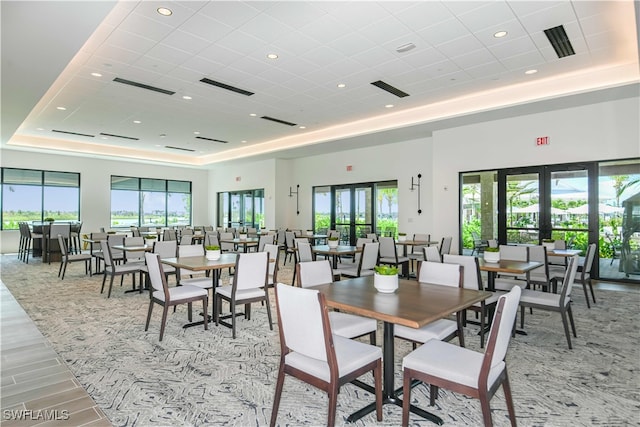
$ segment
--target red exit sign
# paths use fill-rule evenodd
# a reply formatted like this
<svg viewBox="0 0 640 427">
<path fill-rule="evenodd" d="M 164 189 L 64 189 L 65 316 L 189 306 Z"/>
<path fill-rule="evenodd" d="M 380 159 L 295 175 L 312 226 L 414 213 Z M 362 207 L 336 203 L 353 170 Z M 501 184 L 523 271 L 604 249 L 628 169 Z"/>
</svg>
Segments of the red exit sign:
<svg viewBox="0 0 640 427">
<path fill-rule="evenodd" d="M 536 140 L 536 145 L 540 146 L 543 145 L 549 145 L 549 137 L 547 136 L 543 136 L 545 137 L 537 137 Z"/>
</svg>

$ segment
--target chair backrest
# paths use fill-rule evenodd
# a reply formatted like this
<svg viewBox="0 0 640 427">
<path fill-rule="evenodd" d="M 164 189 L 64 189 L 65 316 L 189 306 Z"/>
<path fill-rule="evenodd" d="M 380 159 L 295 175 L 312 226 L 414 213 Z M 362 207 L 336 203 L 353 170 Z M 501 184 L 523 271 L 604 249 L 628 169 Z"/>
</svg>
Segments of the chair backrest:
<svg viewBox="0 0 640 427">
<path fill-rule="evenodd" d="M 292 351 L 319 361 L 329 362 L 329 358 L 333 357 L 335 363 L 335 353 L 332 357 L 329 352 L 333 346 L 328 317 L 325 307 L 324 296 L 316 290 L 299 288 L 279 283 L 276 286 L 276 307 L 280 326 L 279 330 L 282 353 L 284 355 Z"/>
<path fill-rule="evenodd" d="M 171 240 L 177 240 L 177 235 L 175 230 L 173 229 L 165 229 L 163 233 L 163 239 L 164 241 Z"/>
<path fill-rule="evenodd" d="M 147 232 L 149 231 L 149 227 L 147 226 L 142 226 L 138 227 L 138 229 L 140 232 Z"/>
<path fill-rule="evenodd" d="M 482 280 L 481 271 L 480 273 L 478 258 L 473 256 L 458 255 L 452 254 L 445 254 L 443 257 L 443 263 L 455 264 L 463 266 L 463 287 L 465 288 L 477 290 L 483 290 L 484 288 Z"/>
<path fill-rule="evenodd" d="M 588 277 L 590 277 L 591 271 L 595 257 L 597 247 L 595 243 L 593 243 L 588 246 L 583 267 L 581 273 L 581 279 L 584 280 Z"/>
<path fill-rule="evenodd" d="M 529 260 L 542 263 L 543 265 L 529 272 L 530 277 L 544 278 L 544 280 L 549 281 L 549 272 L 548 263 L 547 248 L 542 245 L 534 245 L 528 247 L 529 255 Z"/>
<path fill-rule="evenodd" d="M 57 237 L 58 239 L 59 246 L 61 253 L 63 262 L 67 260 L 68 258 L 68 250 L 67 246 L 66 241 L 63 236 L 59 234 Z"/>
<path fill-rule="evenodd" d="M 395 258 L 397 261 L 397 251 L 394 238 L 392 237 L 384 237 L 380 236 L 379 241 L 380 246 L 379 248 L 380 258 Z"/>
<path fill-rule="evenodd" d="M 154 291 L 158 291 L 163 293 L 165 302 L 170 301 L 170 296 L 165 274 L 164 273 L 160 260 L 160 255 L 155 253 L 145 253 L 145 258 L 147 266 L 150 283 Z"/>
<path fill-rule="evenodd" d="M 488 389 L 492 384 L 486 384 L 492 368 L 496 368 L 504 362 L 511 336 L 511 332 L 515 322 L 517 311 L 522 290 L 519 286 L 514 286 L 510 292 L 500 297 L 496 306 L 495 314 L 492 323 L 479 379 L 479 388 Z"/>
<path fill-rule="evenodd" d="M 124 254 L 122 250 L 117 249 L 113 249 L 112 246 L 117 245 L 124 245 L 125 235 L 120 235 L 110 234 L 107 236 L 107 240 L 109 247 L 110 254 L 112 258 L 122 258 Z M 103 252 L 105 247 L 102 247 Z"/>
<path fill-rule="evenodd" d="M 367 233 L 366 236 L 366 238 L 371 239 L 372 242 L 376 242 L 378 239 L 378 237 L 376 233 Z"/>
<path fill-rule="evenodd" d="M 424 258 L 426 261 L 435 262 L 442 262 L 442 257 L 438 248 L 439 247 L 433 246 L 427 246 L 423 247 Z"/>
<path fill-rule="evenodd" d="M 498 246 L 498 241 L 495 239 L 491 239 L 487 240 L 488 247 L 493 248 L 497 248 Z"/>
<path fill-rule="evenodd" d="M 564 265 L 565 263 L 565 259 L 564 257 L 556 256 L 549 256 L 547 261 L 551 264 Z M 567 243 L 565 240 L 559 239 L 554 241 L 554 249 L 566 249 L 567 247 Z"/>
<path fill-rule="evenodd" d="M 143 246 L 145 243 L 145 238 L 137 236 L 139 237 L 125 237 L 124 242 L 125 246 Z M 144 252 L 136 251 L 126 251 L 126 257 L 128 261 L 140 261 L 144 260 Z"/>
<path fill-rule="evenodd" d="M 70 235 L 70 223 L 54 223 L 49 226 L 50 235 L 50 239 L 57 239 L 57 235 L 62 235 L 64 239 L 69 239 Z"/>
<path fill-rule="evenodd" d="M 233 243 L 226 242 L 222 242 L 222 240 L 231 240 L 235 237 L 233 232 L 226 231 L 220 233 L 220 237 L 219 237 L 221 249 L 223 251 L 234 251 L 235 249 L 235 244 Z"/>
<path fill-rule="evenodd" d="M 203 245 L 179 245 L 177 248 L 178 256 L 180 257 L 203 256 L 205 255 L 205 251 Z"/>
<path fill-rule="evenodd" d="M 263 251 L 266 244 L 273 244 L 274 240 L 274 236 L 269 234 L 264 234 L 266 235 L 260 235 L 259 241 L 258 244 L 258 251 Z"/>
<path fill-rule="evenodd" d="M 311 248 L 311 244 L 305 239 L 300 240 L 296 240 L 295 244 L 297 248 L 297 258 L 298 262 L 306 262 L 313 261 L 313 254 Z"/>
<path fill-rule="evenodd" d="M 193 229 L 191 228 L 183 228 L 181 231 L 181 237 L 187 235 L 193 235 L 194 233 Z"/>
<path fill-rule="evenodd" d="M 285 233 L 285 237 L 286 247 L 290 249 L 296 248 L 295 247 L 295 233 L 292 231 L 286 231 Z"/>
<path fill-rule="evenodd" d="M 430 234 L 419 233 L 415 233 L 413 236 L 413 241 L 430 241 Z M 413 245 L 410 253 L 417 254 L 423 253 L 423 248 L 427 246 L 425 245 Z"/>
<path fill-rule="evenodd" d="M 435 262 L 423 261 L 420 269 L 419 278 L 419 282 L 457 287 L 463 287 L 463 267 L 457 264 L 447 264 L 439 262 Z"/>
<path fill-rule="evenodd" d="M 277 244 L 280 246 L 284 246 L 286 243 L 286 231 L 281 229 L 277 231 Z"/>
<path fill-rule="evenodd" d="M 330 261 L 326 260 L 316 260 L 318 261 L 300 262 L 297 266 L 297 279 L 300 286 L 304 288 L 317 285 L 331 283 L 333 282 L 333 272 Z"/>
<path fill-rule="evenodd" d="M 269 261 L 268 274 L 273 276 L 274 283 L 275 283 L 277 271 L 278 271 L 279 257 L 280 251 L 278 245 L 273 243 L 269 244 L 265 244 L 263 248 L 264 252 L 268 253 L 270 261 L 273 258 L 274 262 Z"/>
<path fill-rule="evenodd" d="M 373 242 L 373 240 L 368 238 L 359 237 L 356 241 L 356 247 L 361 248 L 362 248 L 365 243 L 369 243 Z"/>
<path fill-rule="evenodd" d="M 137 227 L 133 227 L 131 228 L 132 236 L 135 237 L 139 237 L 140 235 L 140 231 Z"/>
<path fill-rule="evenodd" d="M 567 268 L 564 275 L 562 287 L 560 293 L 560 304 L 566 305 L 570 303 L 572 287 L 575 280 L 578 264 L 579 259 L 578 255 L 574 255 L 569 259 Z"/>
<path fill-rule="evenodd" d="M 265 252 L 250 252 L 237 254 L 235 272 L 233 279 L 233 287 L 232 291 L 234 294 L 239 290 L 262 288 L 266 288 L 268 281 L 268 273 L 269 255 Z"/>
<path fill-rule="evenodd" d="M 90 239 L 95 242 L 98 242 L 93 244 L 93 248 L 94 252 L 100 250 L 101 248 L 101 244 L 99 243 L 102 240 L 106 240 L 108 236 L 109 235 L 105 232 L 92 232 L 90 235 Z"/>
<path fill-rule="evenodd" d="M 214 230 L 213 226 L 205 226 L 204 225 L 203 230 L 205 233 L 205 234 L 209 232 L 213 232 Z"/>
<path fill-rule="evenodd" d="M 155 241 L 153 248 L 153 252 L 157 254 L 162 258 L 173 258 L 177 256 L 177 240 L 169 240 L 167 241 Z"/>
<path fill-rule="evenodd" d="M 208 246 L 220 246 L 220 245 L 217 232 L 207 232 L 205 236 L 205 245 Z"/>
<path fill-rule="evenodd" d="M 369 270 L 373 270 L 377 264 L 379 259 L 379 252 L 380 242 L 370 242 L 364 244 L 362 252 L 358 269 L 358 275 L 361 275 L 363 271 Z"/>
<path fill-rule="evenodd" d="M 529 252 L 527 246 L 509 245 L 499 245 L 500 259 L 510 260 L 515 261 L 529 261 Z"/>
<path fill-rule="evenodd" d="M 439 252 L 442 255 L 450 253 L 451 246 L 452 242 L 452 237 L 450 236 L 446 236 L 448 237 L 443 237 L 441 243 Z"/>
<path fill-rule="evenodd" d="M 102 249 L 103 259 L 106 267 L 113 267 L 114 263 L 113 264 L 112 252 L 111 248 L 109 245 L 109 241 L 107 240 L 101 240 L 100 243 Z"/>
<path fill-rule="evenodd" d="M 193 237 L 193 235 L 191 234 L 182 234 L 180 238 L 180 245 L 186 245 L 184 246 L 192 245 Z"/>
</svg>

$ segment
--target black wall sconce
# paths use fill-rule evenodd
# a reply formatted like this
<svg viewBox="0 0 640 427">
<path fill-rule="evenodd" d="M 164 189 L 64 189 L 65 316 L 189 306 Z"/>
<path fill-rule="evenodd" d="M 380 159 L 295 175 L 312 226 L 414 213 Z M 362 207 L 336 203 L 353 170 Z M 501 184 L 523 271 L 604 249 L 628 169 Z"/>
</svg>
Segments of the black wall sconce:
<svg viewBox="0 0 640 427">
<path fill-rule="evenodd" d="M 289 197 L 293 197 L 295 194 L 296 198 L 296 212 L 298 216 L 300 212 L 299 209 L 299 202 L 298 198 L 299 190 L 299 185 L 300 184 L 296 185 L 296 191 L 294 192 L 292 191 L 292 187 L 290 187 L 290 192 Z"/>
<path fill-rule="evenodd" d="M 422 213 L 421 207 L 420 196 L 421 176 L 420 172 L 417 176 L 417 182 L 414 182 L 414 178 L 412 175 L 411 181 L 411 185 L 410 190 L 413 191 L 417 188 L 418 192 L 417 194 L 418 208 L 417 212 L 420 214 Z"/>
</svg>

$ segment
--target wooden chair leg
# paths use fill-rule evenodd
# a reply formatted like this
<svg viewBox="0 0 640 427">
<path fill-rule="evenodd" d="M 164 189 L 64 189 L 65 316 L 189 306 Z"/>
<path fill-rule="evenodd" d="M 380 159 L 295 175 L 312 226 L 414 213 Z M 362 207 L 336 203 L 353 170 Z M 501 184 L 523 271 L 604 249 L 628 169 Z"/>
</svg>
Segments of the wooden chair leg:
<svg viewBox="0 0 640 427">
<path fill-rule="evenodd" d="M 403 376 L 404 377 L 403 382 L 403 392 L 402 421 L 402 426 L 407 427 L 409 419 L 409 413 L 411 397 L 411 382 L 412 378 L 406 369 Z"/>
<path fill-rule="evenodd" d="M 281 360 L 277 378 L 275 395 L 274 397 L 270 422 L 270 427 L 276 427 L 277 416 L 283 388 L 285 374 L 284 371 L 284 365 Z"/>
<path fill-rule="evenodd" d="M 151 299 L 149 305 L 147 318 L 146 320 L 145 331 L 147 331 L 149 326 L 152 313 L 153 309 L 154 302 Z"/>
<path fill-rule="evenodd" d="M 504 380 L 502 384 L 504 392 L 505 399 L 508 411 L 509 417 L 512 427 L 514 427 L 517 425 L 511 390 L 507 372 L 505 367 L 505 376 Z"/>
<path fill-rule="evenodd" d="M 561 310 L 560 312 L 567 341 L 569 350 L 570 349 L 572 349 L 571 338 L 569 330 L 568 322 L 567 317 L 565 310 Z"/>
<path fill-rule="evenodd" d="M 338 391 L 339 386 L 337 384 L 333 384 L 328 392 L 329 396 L 328 414 L 327 427 L 333 427 L 335 424 L 335 420 L 337 405 L 337 398 L 339 390 Z"/>
<path fill-rule="evenodd" d="M 163 307 L 163 311 L 161 323 L 160 334 L 159 341 L 162 341 L 164 333 L 167 317 L 168 308 L 165 304 Z"/>
<path fill-rule="evenodd" d="M 482 410 L 483 418 L 485 427 L 492 427 L 492 418 L 488 394 L 486 390 L 479 390 L 479 398 Z"/>
</svg>

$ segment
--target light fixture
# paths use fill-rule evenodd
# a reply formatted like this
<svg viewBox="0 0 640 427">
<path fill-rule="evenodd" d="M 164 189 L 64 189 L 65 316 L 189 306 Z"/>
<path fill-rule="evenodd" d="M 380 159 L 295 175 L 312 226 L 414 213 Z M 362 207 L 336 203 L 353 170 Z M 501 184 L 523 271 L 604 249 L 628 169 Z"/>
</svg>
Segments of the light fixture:
<svg viewBox="0 0 640 427">
<path fill-rule="evenodd" d="M 165 16 L 169 16 L 173 13 L 171 9 L 164 7 L 159 7 L 158 9 L 157 7 L 157 12 L 161 15 Z"/>
<path fill-rule="evenodd" d="M 96 77 L 102 77 L 102 74 L 97 72 L 94 72 L 90 74 L 93 76 Z"/>
<path fill-rule="evenodd" d="M 395 106 L 392 104 L 389 104 L 385 105 L 385 108 L 392 108 Z"/>
<path fill-rule="evenodd" d="M 396 48 L 396 52 L 401 53 L 407 52 L 415 48 L 417 46 L 413 43 L 407 43 L 405 44 L 400 46 Z"/>
<path fill-rule="evenodd" d="M 201 132 L 197 131 L 192 132 L 196 135 L 200 135 L 200 133 Z"/>
<path fill-rule="evenodd" d="M 272 59 L 277 59 L 278 57 L 278 55 L 274 53 L 269 53 L 268 55 L 267 53 L 267 58 Z"/>
<path fill-rule="evenodd" d="M 191 100 L 192 98 L 191 96 L 185 95 L 181 97 L 186 100 Z"/>
<path fill-rule="evenodd" d="M 299 126 L 300 129 L 306 129 L 306 126 Z"/>
<path fill-rule="evenodd" d="M 133 123 L 138 124 L 142 123 L 141 122 L 140 120 L 134 120 Z"/>
<path fill-rule="evenodd" d="M 537 73 L 539 71 L 536 69 L 531 69 L 526 71 L 525 70 L 525 74 L 529 75 Z"/>
<path fill-rule="evenodd" d="M 346 84 L 342 83 L 337 84 L 337 87 L 340 88 L 345 88 L 346 86 Z"/>
<path fill-rule="evenodd" d="M 290 190 L 289 197 L 293 197 L 295 194 L 296 198 L 296 212 L 298 216 L 300 212 L 299 209 L 299 198 L 298 200 L 299 189 L 300 185 L 298 183 L 296 186 L 296 192 L 292 191 L 292 187 L 290 187 Z"/>
<path fill-rule="evenodd" d="M 241 140 L 241 144 L 242 142 L 243 144 L 248 142 L 246 141 L 248 140 Z"/>
<path fill-rule="evenodd" d="M 250 113 L 249 115 L 252 117 L 256 117 L 258 115 L 255 113 Z"/>
<path fill-rule="evenodd" d="M 414 183 L 414 178 L 412 175 L 411 180 L 411 184 L 410 191 L 414 191 L 415 189 L 419 190 L 417 192 L 417 201 L 418 207 L 417 211 L 419 215 L 420 214 L 422 213 L 421 206 L 420 194 L 421 178 L 422 174 L 418 173 L 417 178 L 417 182 Z"/>
<path fill-rule="evenodd" d="M 57 107 L 56 108 L 56 109 L 64 111 L 65 109 L 66 111 L 66 108 L 61 106 Z"/>
<path fill-rule="evenodd" d="M 499 31 L 493 34 L 495 35 L 492 35 L 496 38 L 500 38 L 504 37 L 508 34 L 507 31 Z"/>
</svg>

